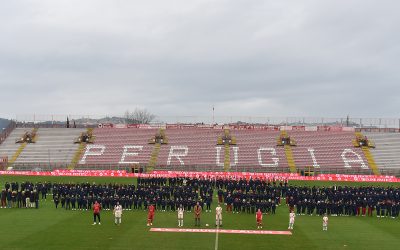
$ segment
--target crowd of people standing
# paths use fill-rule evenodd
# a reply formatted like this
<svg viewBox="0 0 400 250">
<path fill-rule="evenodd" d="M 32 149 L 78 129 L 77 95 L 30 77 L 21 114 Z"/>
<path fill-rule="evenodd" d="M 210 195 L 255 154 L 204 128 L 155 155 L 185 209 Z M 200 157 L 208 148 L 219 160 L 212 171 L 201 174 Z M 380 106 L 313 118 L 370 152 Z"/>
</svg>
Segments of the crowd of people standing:
<svg viewBox="0 0 400 250">
<path fill-rule="evenodd" d="M 333 186 L 327 187 L 290 185 L 286 180 L 264 179 L 253 179 L 193 178 L 158 178 L 138 178 L 136 184 L 123 184 L 111 183 L 107 184 L 83 183 L 40 183 L 24 182 L 19 184 L 18 182 L 6 183 L 1 193 L 1 208 L 16 208 L 39 207 L 39 201 L 46 198 L 48 193 L 52 194 L 55 207 L 70 210 L 90 210 L 97 200 L 103 210 L 113 210 L 118 203 L 123 210 L 147 210 L 151 204 L 158 211 L 175 211 L 180 207 L 187 212 L 193 211 L 197 203 L 206 212 L 211 212 L 212 205 L 216 198 L 218 203 L 226 205 L 224 210 L 228 213 L 245 213 L 254 214 L 259 210 L 264 214 L 275 214 L 277 208 L 280 204 L 285 204 L 298 215 L 322 215 L 326 214 L 330 216 L 372 216 L 398 218 L 400 210 L 400 188 L 392 187 L 369 187 Z"/>
<path fill-rule="evenodd" d="M 51 187 L 50 187 L 49 183 L 43 183 L 39 182 L 37 183 L 27 182 L 23 182 L 20 184 L 17 182 L 12 182 L 10 183 L 6 182 L 1 192 L 0 196 L 1 204 L 0 208 L 34 208 L 38 209 L 39 205 L 40 195 L 44 199 L 46 198 L 48 191 Z"/>
<path fill-rule="evenodd" d="M 283 181 L 278 182 L 265 180 L 235 180 L 204 178 L 152 178 L 144 179 L 138 178 L 137 185 L 131 184 L 91 184 L 87 183 L 73 184 L 56 183 L 52 185 L 52 191 L 56 208 L 60 207 L 73 210 L 84 210 L 91 209 L 92 204 L 96 201 L 101 204 L 103 210 L 111 210 L 117 203 L 121 205 L 124 210 L 146 210 L 150 204 L 153 204 L 158 211 L 176 211 L 180 206 L 187 212 L 191 212 L 198 202 L 204 212 L 211 212 L 211 207 L 214 200 L 214 189 L 217 193 L 218 203 L 226 203 L 226 212 L 241 213 L 239 212 L 254 213 L 259 209 L 264 213 L 275 213 L 277 207 L 280 203 L 282 190 L 288 183 Z"/>
<path fill-rule="evenodd" d="M 367 216 L 388 217 L 395 218 L 399 217 L 400 207 L 400 188 L 390 187 L 373 187 L 371 186 L 365 187 L 336 186 L 326 187 L 289 186 L 285 192 L 286 202 L 289 206 L 291 210 L 295 210 L 297 215 L 316 215 L 321 216 L 325 214 L 333 216 Z"/>
</svg>

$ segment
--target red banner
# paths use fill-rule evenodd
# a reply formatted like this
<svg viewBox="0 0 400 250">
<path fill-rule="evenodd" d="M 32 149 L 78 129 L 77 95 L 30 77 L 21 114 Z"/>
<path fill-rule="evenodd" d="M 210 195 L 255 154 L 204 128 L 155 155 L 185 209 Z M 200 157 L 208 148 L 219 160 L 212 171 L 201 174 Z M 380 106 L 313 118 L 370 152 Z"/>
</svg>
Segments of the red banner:
<svg viewBox="0 0 400 250">
<path fill-rule="evenodd" d="M 400 178 L 392 176 L 355 175 L 329 174 L 321 174 L 317 176 L 302 176 L 296 173 L 259 173 L 237 172 L 195 172 L 173 171 L 154 171 L 150 174 L 136 173 L 127 173 L 126 171 L 100 170 L 56 170 L 52 172 L 17 171 L 0 171 L 0 175 L 10 175 L 33 176 L 66 176 L 89 177 L 107 177 L 156 178 L 182 177 L 195 178 L 209 178 L 213 179 L 217 178 L 230 179 L 238 179 L 243 178 L 247 179 L 254 178 L 252 179 L 287 180 L 318 181 L 370 182 L 400 182 Z"/>
<path fill-rule="evenodd" d="M 353 175 L 331 174 L 321 174 L 317 176 L 302 176 L 296 173 L 259 173 L 237 172 L 188 172 L 180 171 L 182 172 L 172 171 L 153 171 L 153 174 L 170 176 L 175 177 L 181 177 L 198 178 L 202 177 L 213 178 L 219 178 L 238 179 L 243 178 L 247 179 L 254 178 L 262 179 L 293 180 L 316 181 L 339 181 L 362 182 L 400 182 L 400 178 L 397 178 L 393 176 L 384 176 L 362 175 Z"/>
</svg>

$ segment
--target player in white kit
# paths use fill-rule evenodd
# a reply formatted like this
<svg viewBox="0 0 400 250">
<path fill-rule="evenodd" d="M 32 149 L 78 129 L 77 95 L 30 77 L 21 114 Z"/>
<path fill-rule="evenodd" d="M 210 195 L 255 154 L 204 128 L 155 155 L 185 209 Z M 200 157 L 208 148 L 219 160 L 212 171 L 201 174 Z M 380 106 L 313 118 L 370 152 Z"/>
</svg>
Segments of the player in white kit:
<svg viewBox="0 0 400 250">
<path fill-rule="evenodd" d="M 113 214 L 114 212 L 115 220 L 115 225 L 120 225 L 122 221 L 122 210 L 123 210 L 121 205 L 120 205 L 118 201 L 117 203 L 114 207 Z"/>
<path fill-rule="evenodd" d="M 182 203 L 178 208 L 177 210 L 178 216 L 178 227 L 183 227 L 184 210 L 183 205 L 182 207 Z"/>
<path fill-rule="evenodd" d="M 216 227 L 222 227 L 222 208 L 219 203 L 216 208 Z"/>
<path fill-rule="evenodd" d="M 289 225 L 288 229 L 293 229 L 293 227 L 295 220 L 296 215 L 295 214 L 293 210 L 292 209 L 289 215 Z"/>
<path fill-rule="evenodd" d="M 323 231 L 327 231 L 328 225 L 328 218 L 327 214 L 324 214 L 323 221 Z"/>
</svg>

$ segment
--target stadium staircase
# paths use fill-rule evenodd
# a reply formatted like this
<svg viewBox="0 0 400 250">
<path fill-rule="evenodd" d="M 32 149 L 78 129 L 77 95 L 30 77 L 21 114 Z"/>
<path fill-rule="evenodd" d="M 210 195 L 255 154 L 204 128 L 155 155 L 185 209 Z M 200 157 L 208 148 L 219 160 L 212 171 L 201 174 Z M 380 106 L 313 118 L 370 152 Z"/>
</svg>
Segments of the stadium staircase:
<svg viewBox="0 0 400 250">
<path fill-rule="evenodd" d="M 148 164 L 146 170 L 147 173 L 149 173 L 153 171 L 157 164 L 158 158 L 158 156 L 160 152 L 161 147 L 161 143 L 156 142 L 154 145 L 154 147 Z M 164 129 L 160 129 L 159 132 L 162 136 L 165 136 L 165 131 Z"/>
<path fill-rule="evenodd" d="M 15 128 L 9 135 L 2 143 L 0 146 L 0 156 L 3 157 L 8 157 L 9 161 L 15 154 L 21 145 L 22 144 L 15 143 L 16 140 L 21 138 L 25 133 L 26 132 L 30 131 L 32 129 L 20 128 Z"/>
<path fill-rule="evenodd" d="M 225 144 L 224 147 L 225 154 L 224 157 L 224 171 L 226 171 L 226 172 L 230 170 L 230 146 L 229 144 Z"/>
<path fill-rule="evenodd" d="M 284 148 L 286 157 L 289 167 L 291 173 L 297 173 L 296 166 L 293 155 L 292 149 L 290 145 L 284 145 Z M 281 136 L 285 137 L 289 136 L 288 135 L 287 131 L 283 130 L 282 132 L 281 130 Z"/>
<path fill-rule="evenodd" d="M 85 150 L 87 143 L 85 142 L 81 142 L 78 147 L 77 151 L 75 153 L 69 166 L 68 167 L 69 170 L 75 169 Z M 93 128 L 88 128 L 87 131 L 88 134 L 92 134 L 93 130 Z"/>
<path fill-rule="evenodd" d="M 230 146 L 229 144 L 225 144 L 224 147 L 224 171 L 226 171 L 226 172 L 230 170 Z M 230 135 L 229 130 L 227 129 L 225 129 L 224 132 L 225 137 L 229 137 Z M 221 139 L 222 141 L 222 138 Z"/>
<path fill-rule="evenodd" d="M 19 137 L 15 138 L 14 142 L 13 143 L 19 146 L 18 147 L 18 148 L 12 156 L 10 160 L 9 158 L 8 165 L 8 170 L 12 170 L 13 168 L 12 166 L 14 162 L 15 162 L 27 145 L 27 143 L 26 142 L 22 143 L 19 144 L 15 142 L 16 140 L 20 138 L 23 134 L 22 133 Z M 31 130 L 32 133 L 36 133 L 37 131 L 37 129 L 35 128 Z M 36 134 L 32 141 L 35 142 L 37 138 L 37 136 Z"/>
<path fill-rule="evenodd" d="M 361 148 L 363 152 L 365 157 L 366 157 L 368 164 L 375 176 L 376 175 L 380 175 L 380 173 L 377 165 L 372 154 L 371 155 L 370 148 L 367 146 L 366 146 L 361 147 Z M 355 133 L 356 137 L 364 137 L 364 136 L 361 132 L 357 132 Z"/>
</svg>

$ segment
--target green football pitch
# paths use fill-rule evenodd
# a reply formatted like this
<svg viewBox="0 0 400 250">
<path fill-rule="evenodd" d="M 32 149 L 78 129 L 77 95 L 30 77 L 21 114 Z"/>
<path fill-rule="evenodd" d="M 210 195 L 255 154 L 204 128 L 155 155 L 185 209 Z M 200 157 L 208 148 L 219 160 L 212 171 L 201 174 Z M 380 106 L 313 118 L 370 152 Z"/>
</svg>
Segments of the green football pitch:
<svg viewBox="0 0 400 250">
<path fill-rule="evenodd" d="M 61 208 L 56 209 L 49 195 L 46 201 L 41 201 L 39 209 L 0 209 L 0 249 L 155 249 L 159 250 L 166 249 L 213 249 L 229 250 L 240 249 L 246 250 L 251 249 L 400 249 L 400 219 L 368 217 L 330 217 L 328 231 L 322 231 L 322 218 L 315 216 L 297 216 L 292 235 L 254 235 L 232 234 L 218 234 L 218 244 L 216 244 L 216 233 L 172 233 L 150 232 L 146 225 L 147 213 L 143 211 L 124 211 L 121 226 L 114 226 L 112 211 L 102 211 L 102 224 L 92 226 L 92 211 L 67 211 Z M 73 183 L 81 182 L 112 183 L 136 183 L 134 179 L 120 178 L 54 177 L 0 176 L 0 184 L 3 189 L 5 182 L 42 181 Z M 246 214 L 231 214 L 223 213 L 223 229 L 245 229 L 256 230 L 255 216 Z M 277 208 L 277 215 L 264 215 L 264 230 L 287 230 L 288 224 L 288 209 L 284 204 Z M 168 228 L 177 228 L 176 212 L 161 212 L 157 211 L 153 227 Z M 205 223 L 210 224 L 212 229 L 215 222 L 215 213 L 203 213 L 201 220 L 202 228 L 206 228 Z M 194 218 L 193 213 L 185 213 L 184 228 L 194 228 Z M 291 182 L 289 184 L 330 186 L 335 183 L 309 182 Z M 399 186 L 400 184 L 339 183 L 343 185 L 370 185 Z"/>
</svg>

